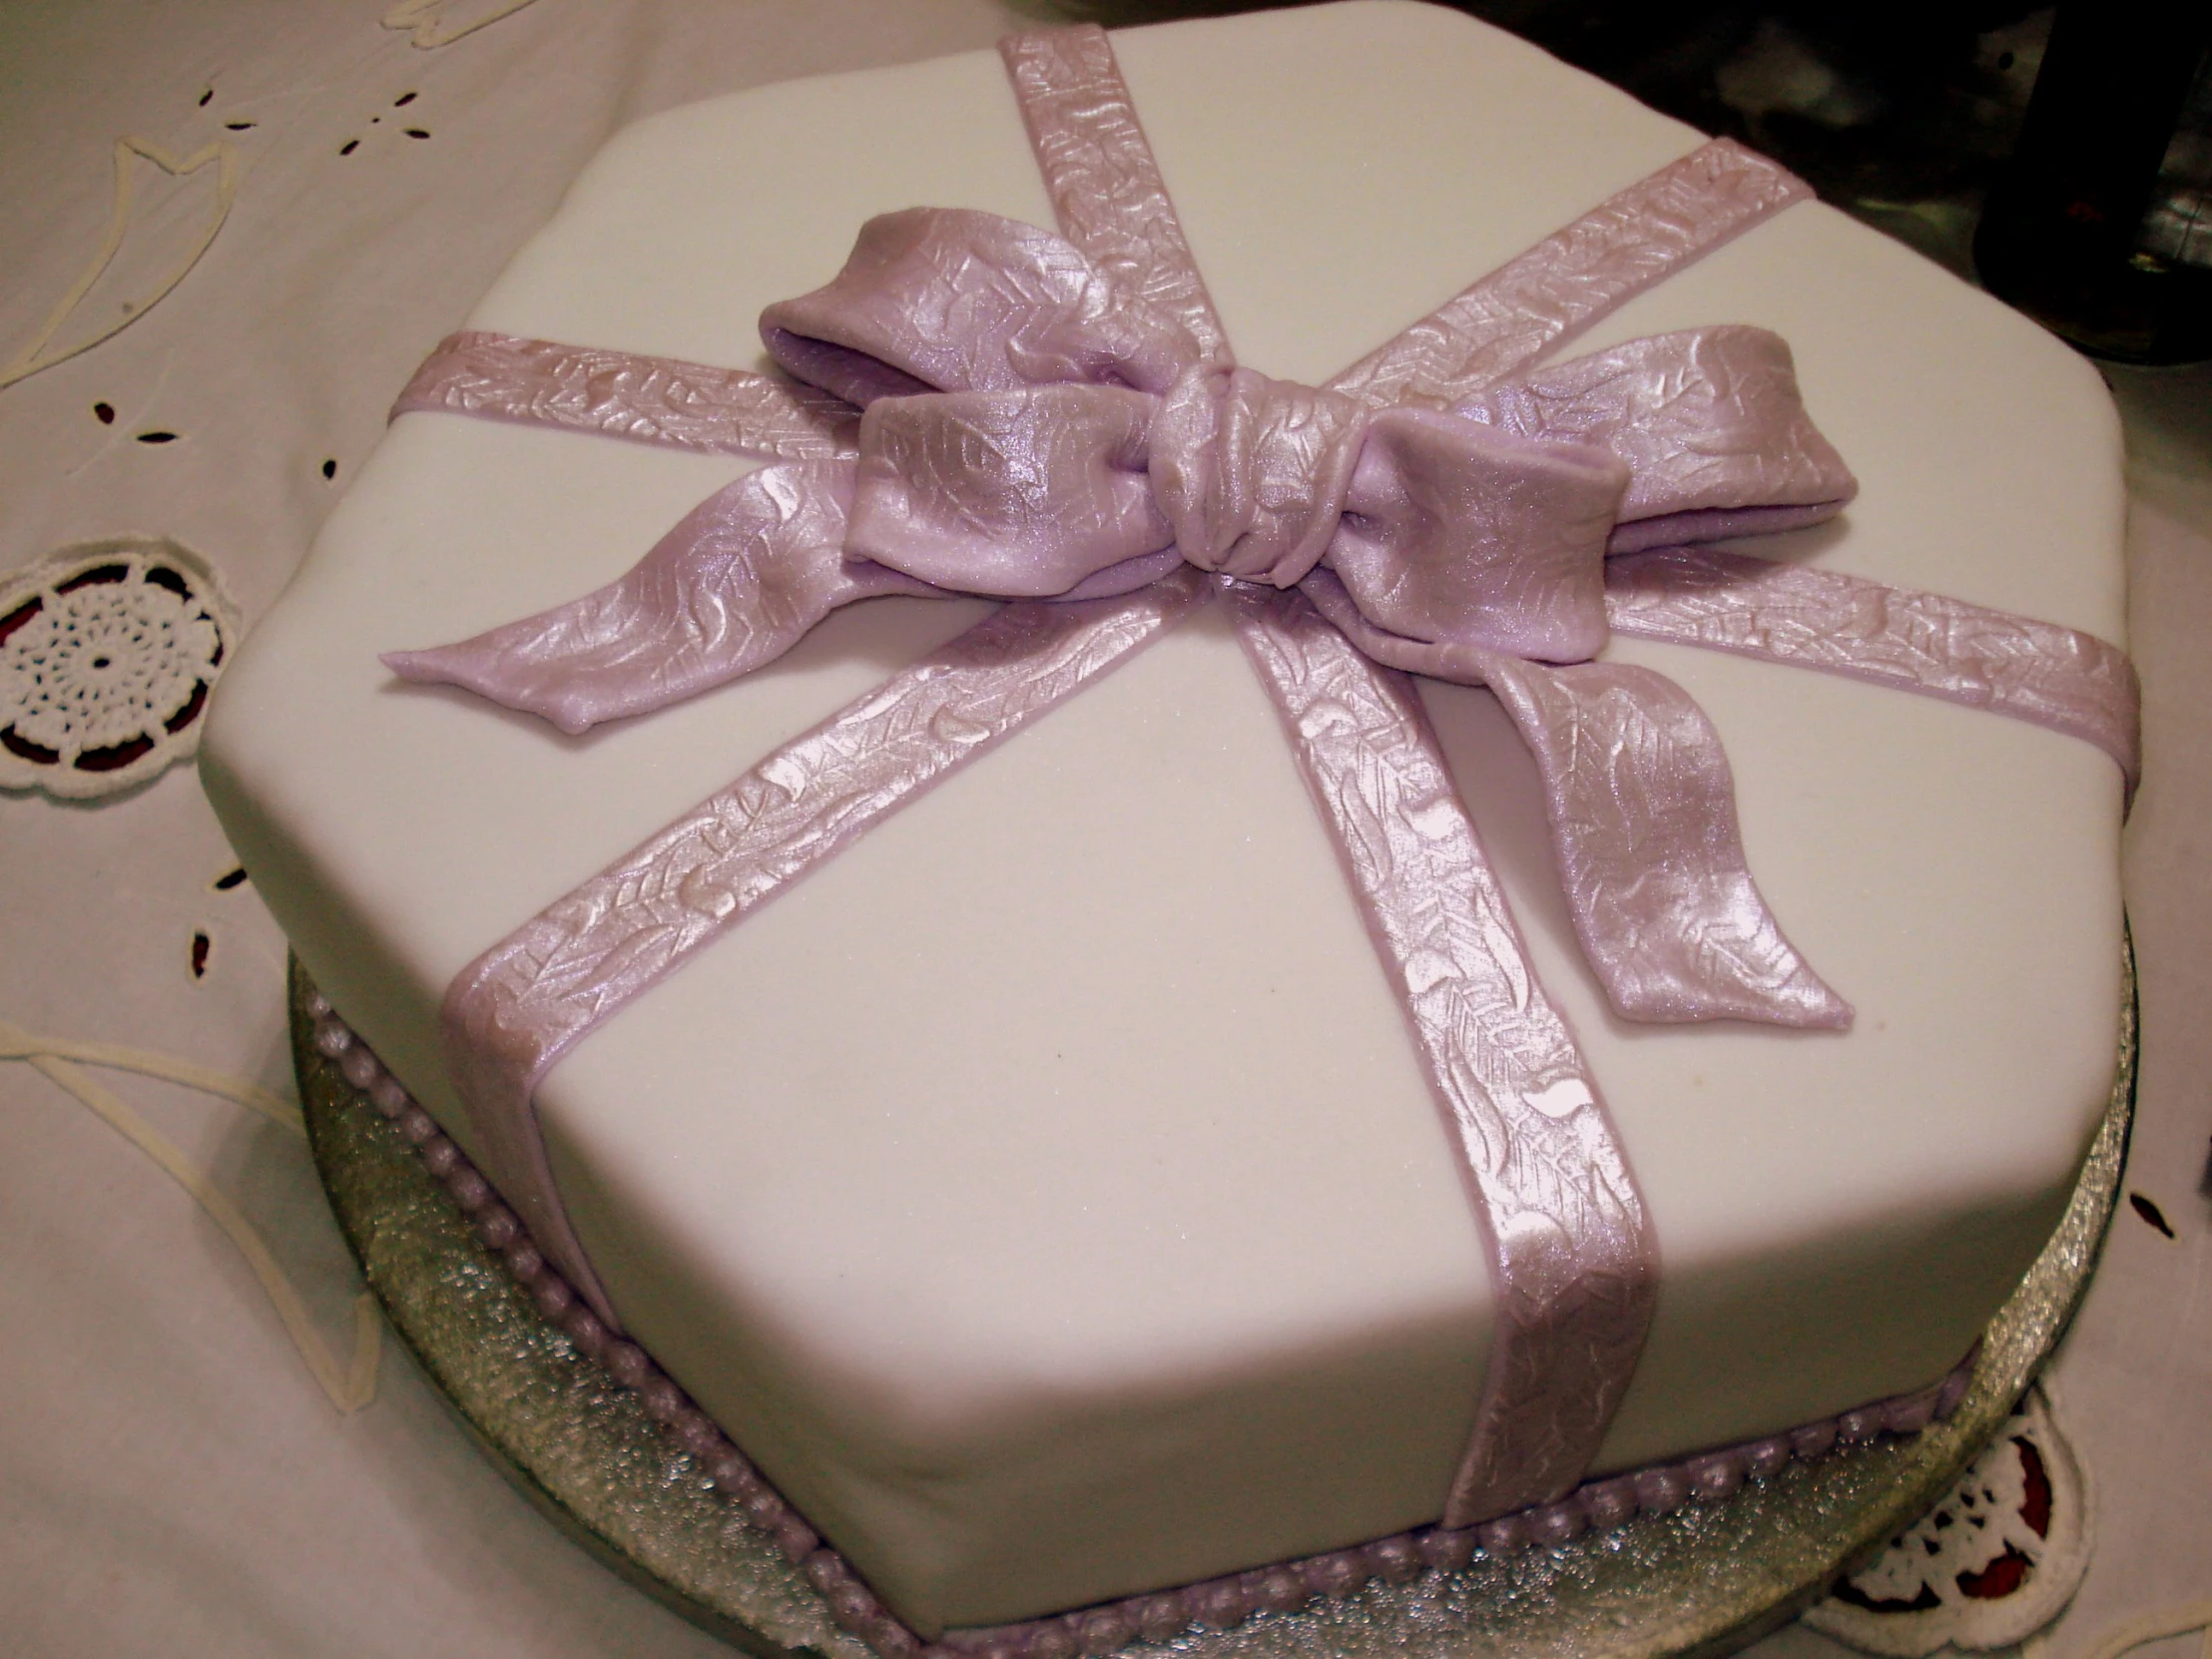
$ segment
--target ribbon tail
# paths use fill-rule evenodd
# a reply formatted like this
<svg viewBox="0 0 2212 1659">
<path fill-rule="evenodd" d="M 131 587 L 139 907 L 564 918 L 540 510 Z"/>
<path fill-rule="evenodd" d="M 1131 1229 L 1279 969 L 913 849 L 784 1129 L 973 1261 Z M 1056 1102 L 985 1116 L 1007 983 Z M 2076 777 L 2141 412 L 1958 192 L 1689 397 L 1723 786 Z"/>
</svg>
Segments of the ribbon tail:
<svg viewBox="0 0 2212 1659">
<path fill-rule="evenodd" d="M 1627 665 L 1592 663 L 1562 669 L 1493 656 L 1484 675 L 1539 765 L 1557 862 L 1578 938 L 1615 1009 L 1625 1018 L 1660 1023 L 1735 1017 L 1794 1027 L 1848 1029 L 1854 1010 L 1818 976 L 1782 932 L 1748 870 L 1735 808 L 1732 776 L 1717 732 L 1683 689 L 1655 672 Z"/>
<path fill-rule="evenodd" d="M 842 549 L 853 474 L 850 462 L 803 462 L 770 466 L 737 480 L 689 513 L 623 578 L 582 598 L 448 646 L 387 654 L 381 659 L 401 680 L 455 685 L 577 736 L 602 721 L 656 711 L 753 671 L 783 655 L 835 607 L 886 593 L 944 598 L 943 591 L 878 565 L 845 560 Z"/>
<path fill-rule="evenodd" d="M 1282 717 L 1295 759 L 1335 843 L 1381 960 L 1402 1000 L 1413 1040 L 1473 1182 L 1497 1295 L 1497 1323 L 1470 1439 L 1443 1510 L 1443 1525 L 1458 1528 L 1567 1493 L 1587 1472 L 1632 1376 L 1657 1301 L 1657 1255 L 1651 1224 L 1597 1084 L 1565 1020 L 1544 990 L 1409 682 L 1371 664 L 1297 594 L 1241 582 L 1227 587 L 1242 643 Z"/>
</svg>

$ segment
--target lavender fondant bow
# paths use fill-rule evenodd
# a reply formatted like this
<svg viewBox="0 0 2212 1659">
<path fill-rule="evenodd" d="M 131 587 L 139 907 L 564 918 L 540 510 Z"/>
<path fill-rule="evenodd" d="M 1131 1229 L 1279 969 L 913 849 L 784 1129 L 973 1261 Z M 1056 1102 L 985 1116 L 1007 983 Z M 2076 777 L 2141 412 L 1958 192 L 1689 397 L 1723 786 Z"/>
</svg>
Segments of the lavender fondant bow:
<svg viewBox="0 0 2212 1659">
<path fill-rule="evenodd" d="M 1376 403 L 1347 390 L 1282 382 L 1239 366 L 1051 233 L 976 211 L 915 209 L 871 220 L 833 282 L 763 313 L 767 349 L 795 378 L 860 409 L 855 457 L 780 463 L 740 479 L 695 510 L 622 579 L 592 596 L 457 645 L 385 658 L 403 678 L 459 684 L 574 733 L 689 696 L 773 661 L 836 606 L 884 593 L 1076 600 L 1127 594 L 1188 563 L 1226 577 L 1303 591 L 1366 654 L 1388 665 L 1497 691 L 1545 773 L 1562 872 L 1583 945 L 1619 1011 L 1635 1019 L 1745 1017 L 1801 1026 L 1847 1026 L 1852 1013 L 1785 941 L 1747 874 L 1719 739 L 1680 688 L 1647 670 L 1592 667 L 1579 679 L 1543 665 L 1588 663 L 1607 639 L 1606 556 L 1813 523 L 1839 512 L 1857 485 L 1804 410 L 1786 343 L 1758 327 L 1723 326 L 1649 337 L 1499 382 L 1447 407 Z M 1578 716 L 1589 699 L 1629 700 L 1642 742 L 1618 747 L 1595 773 L 1572 756 Z"/>
</svg>

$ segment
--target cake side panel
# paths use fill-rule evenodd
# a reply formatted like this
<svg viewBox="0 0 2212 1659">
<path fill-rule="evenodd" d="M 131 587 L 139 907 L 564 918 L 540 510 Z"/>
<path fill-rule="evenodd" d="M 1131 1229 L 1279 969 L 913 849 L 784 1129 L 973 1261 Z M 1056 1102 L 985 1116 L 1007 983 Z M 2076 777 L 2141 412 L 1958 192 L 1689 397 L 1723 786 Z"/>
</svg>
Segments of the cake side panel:
<svg viewBox="0 0 2212 1659">
<path fill-rule="evenodd" d="M 565 1190 L 624 1316 L 703 1402 L 728 1413 L 771 1474 L 916 1616 L 976 1623 L 1311 1551 L 1432 1518 L 1470 1422 L 1490 1314 L 1483 1250 L 1447 1137 L 1362 931 L 1268 707 L 1218 614 L 1202 615 L 822 869 L 582 1044 L 545 1081 L 541 1113 L 566 1162 Z M 731 1379 L 773 1378 L 765 1397 Z"/>
</svg>

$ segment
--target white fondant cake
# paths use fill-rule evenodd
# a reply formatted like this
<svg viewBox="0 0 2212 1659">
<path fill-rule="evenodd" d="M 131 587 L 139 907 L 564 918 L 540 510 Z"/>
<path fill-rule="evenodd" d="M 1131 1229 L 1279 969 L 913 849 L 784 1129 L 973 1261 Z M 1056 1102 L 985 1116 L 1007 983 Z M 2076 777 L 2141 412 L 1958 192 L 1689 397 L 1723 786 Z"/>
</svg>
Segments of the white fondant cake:
<svg viewBox="0 0 2212 1659">
<path fill-rule="evenodd" d="M 628 1328 L 916 1629 L 998 1622 L 1350 1543 L 1435 1518 L 1470 1426 L 1490 1338 L 1492 1288 L 1456 1155 L 1275 717 L 1224 624 L 1204 615 L 875 830 L 583 1041 L 537 1094 L 560 1191 Z M 1655 666 L 1690 690 L 1727 743 L 1752 869 L 1795 942 L 1859 1012 L 1849 1034 L 1621 1022 L 1579 956 L 1551 865 L 1534 768 L 1488 693 L 1424 683 L 1423 695 L 1539 969 L 1600 1079 L 1659 1236 L 1664 1284 L 1646 1352 L 1598 1465 L 1615 1469 L 1764 1433 L 1933 1382 L 1963 1353 L 2049 1232 L 2110 1084 L 2120 992 L 2119 773 L 2090 745 L 1990 714 L 1761 662 L 1616 638 L 1606 656 Z M 877 601 L 842 612 L 772 668 L 679 707 L 574 739 L 454 691 L 398 685 L 377 654 L 464 637 L 604 584 L 746 463 L 429 412 L 399 418 L 216 698 L 202 765 L 230 834 L 320 987 L 466 1150 L 470 1137 L 438 1056 L 438 1001 L 468 961 L 774 748 L 986 613 L 977 602 Z M 1316 383 L 1503 260 L 1700 141 L 1698 134 L 1458 14 L 1386 0 L 1121 33 L 1121 64 L 1241 361 Z M 2028 322 L 1825 206 L 1802 203 L 1619 310 L 1570 350 L 1698 323 L 1757 322 L 1791 341 L 1808 405 L 1864 486 L 1845 518 L 1758 549 L 2124 639 L 2118 430 L 2095 372 Z M 640 123 L 599 156 L 465 326 L 724 364 L 758 366 L 760 309 L 829 279 L 869 215 L 920 204 L 1052 219 L 1000 62 L 982 54 L 725 97 Z"/>
</svg>

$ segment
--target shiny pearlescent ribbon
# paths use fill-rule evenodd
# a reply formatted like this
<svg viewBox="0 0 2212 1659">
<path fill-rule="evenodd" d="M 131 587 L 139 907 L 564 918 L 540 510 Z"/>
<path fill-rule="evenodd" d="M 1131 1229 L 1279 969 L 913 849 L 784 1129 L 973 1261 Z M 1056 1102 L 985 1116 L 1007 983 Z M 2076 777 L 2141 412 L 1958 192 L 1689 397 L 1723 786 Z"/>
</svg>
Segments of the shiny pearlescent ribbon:
<svg viewBox="0 0 2212 1659">
<path fill-rule="evenodd" d="M 616 585 L 459 646 L 387 659 L 410 677 L 453 680 L 571 729 L 657 707 L 770 660 L 834 606 L 877 592 L 1125 593 L 1129 598 L 1014 606 L 793 745 L 480 958 L 447 993 L 447 1047 L 500 1189 L 605 1318 L 613 1316 L 561 1213 L 529 1097 L 538 1077 L 583 1032 L 921 788 L 1054 704 L 1215 591 L 1182 562 L 1218 570 L 1247 650 L 1277 706 L 1474 1177 L 1501 1313 L 1474 1433 L 1444 1516 L 1455 1526 L 1566 1491 L 1584 1471 L 1633 1369 L 1656 1290 L 1650 1228 L 1588 1070 L 1533 974 L 1419 710 L 1393 667 L 1493 687 L 1536 757 L 1576 931 L 1616 1007 L 1636 1018 L 1746 1017 L 1832 1027 L 1851 1015 L 1784 939 L 1749 878 L 1719 741 L 1685 693 L 1649 671 L 1585 662 L 1607 627 L 1854 675 L 2055 726 L 2132 760 L 2132 672 L 2101 641 L 1952 602 L 1673 542 L 1780 530 L 1833 514 L 1852 486 L 1798 404 L 1786 347 L 1760 330 L 1720 328 L 1638 342 L 1536 371 L 1527 366 L 1651 283 L 1807 194 L 1775 165 L 1726 142 L 1709 144 L 1590 212 L 1318 389 L 1237 369 L 1102 31 L 1016 37 L 1002 49 L 1067 242 L 987 216 L 914 211 L 871 222 L 846 276 L 763 319 L 777 357 L 817 384 L 479 333 L 448 340 L 399 403 L 782 460 L 709 499 Z M 917 335 L 909 321 L 950 268 L 976 254 L 1005 274 L 1003 338 Z M 946 464 L 948 433 L 1045 466 L 1074 493 L 1032 504 Z M 1076 521 L 1094 545 L 1050 576 L 960 527 L 1010 499 L 1009 543 Z M 1419 537 L 1428 490 L 1490 537 L 1494 566 L 1437 564 Z M 1684 435 L 1740 428 L 1758 440 L 1715 461 Z M 1472 618 L 1471 631 L 1420 633 L 1441 612 Z M 1497 516 L 1522 497 L 1542 497 L 1533 517 Z"/>
<path fill-rule="evenodd" d="M 1489 1249 L 1498 1314 L 1471 1436 L 1442 1510 L 1445 1525 L 1462 1525 L 1570 1491 L 1587 1469 L 1636 1365 L 1656 1298 L 1656 1244 L 1624 1155 L 1572 1034 L 1544 994 L 1410 684 L 1376 667 L 1300 598 L 1248 582 L 1230 589 L 1239 635 L 1278 713 L 1415 1038 L 1423 1065 L 1474 1178 L 1479 1226 Z M 1002 45 L 1053 201 L 1142 203 L 1150 233 L 1140 245 L 1154 267 L 1139 277 L 1146 290 L 1175 292 L 1223 357 L 1229 348 L 1101 30 L 1015 37 Z M 1063 227 L 1083 247 L 1081 220 Z M 1632 239 L 1633 215 L 1612 221 Z M 1081 171 L 1055 166 L 1072 155 Z"/>
</svg>

